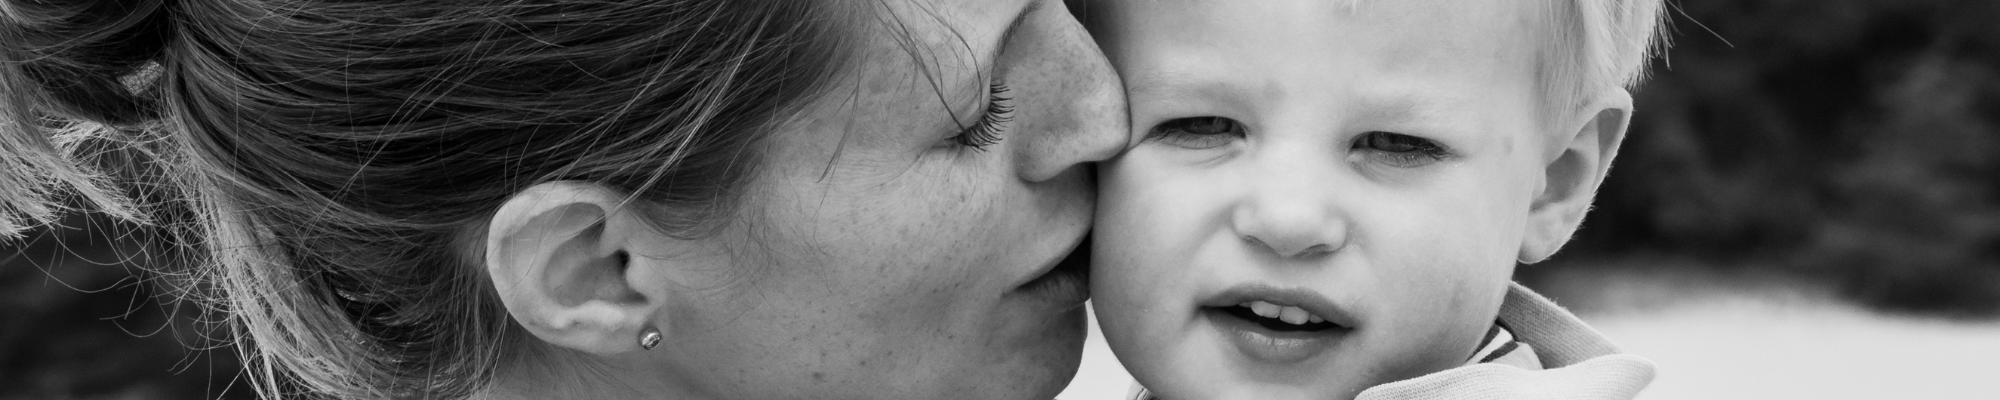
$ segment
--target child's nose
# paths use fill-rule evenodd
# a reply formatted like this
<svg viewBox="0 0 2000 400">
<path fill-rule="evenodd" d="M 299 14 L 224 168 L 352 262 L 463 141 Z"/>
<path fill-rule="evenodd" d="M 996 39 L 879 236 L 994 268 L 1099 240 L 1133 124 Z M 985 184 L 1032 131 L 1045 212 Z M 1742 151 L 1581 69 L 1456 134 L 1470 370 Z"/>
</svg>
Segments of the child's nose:
<svg viewBox="0 0 2000 400">
<path fill-rule="evenodd" d="M 1260 179 L 1248 197 L 1237 206 L 1232 218 L 1235 231 L 1248 245 L 1261 249 L 1281 258 L 1302 258 L 1320 256 L 1338 251 L 1345 246 L 1347 227 L 1339 219 L 1327 192 L 1330 188 L 1320 187 L 1302 179 Z"/>
</svg>

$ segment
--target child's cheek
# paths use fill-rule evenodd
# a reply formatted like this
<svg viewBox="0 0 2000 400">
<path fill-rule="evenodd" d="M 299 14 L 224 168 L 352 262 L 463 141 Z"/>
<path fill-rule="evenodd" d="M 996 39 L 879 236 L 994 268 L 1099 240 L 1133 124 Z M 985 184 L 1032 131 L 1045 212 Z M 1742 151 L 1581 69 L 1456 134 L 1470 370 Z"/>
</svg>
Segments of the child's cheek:
<svg viewBox="0 0 2000 400">
<path fill-rule="evenodd" d="M 1164 244 L 1175 239 L 1161 230 L 1170 228 L 1182 217 L 1173 206 L 1173 198 L 1177 195 L 1171 171 L 1167 171 L 1154 154 L 1141 147 L 1107 163 L 1100 171 L 1099 212 L 1094 234 L 1108 241 L 1109 248 L 1094 248 L 1099 254 L 1115 255 L 1107 268 L 1153 270 L 1169 266 L 1153 265 L 1149 259 L 1156 258 Z"/>
<path fill-rule="evenodd" d="M 1134 248 L 1116 249 L 1121 252 L 1142 251 L 1150 258 L 1165 258 L 1169 260 L 1185 260 L 1219 225 L 1218 216 L 1226 215 L 1231 181 L 1212 163 L 1202 161 L 1216 157 L 1150 143 L 1137 147 L 1105 165 L 1101 172 L 1098 233 L 1129 237 L 1126 245 Z M 1155 270 L 1181 265 L 1156 265 L 1146 267 Z"/>
<path fill-rule="evenodd" d="M 1163 263 L 1163 242 L 1171 239 L 1157 231 L 1165 221 L 1173 218 L 1161 203 L 1163 182 L 1159 182 L 1159 172 L 1143 151 L 1130 151 L 1102 165 L 1099 170 L 1099 197 L 1096 224 L 1093 229 L 1092 296 L 1099 323 L 1114 350 L 1125 359 L 1155 361 L 1166 355 L 1154 351 L 1166 347 L 1159 343 L 1166 321 L 1155 314 L 1162 311 L 1164 288 L 1173 287 L 1172 274 L 1162 273 L 1176 266 Z"/>
</svg>

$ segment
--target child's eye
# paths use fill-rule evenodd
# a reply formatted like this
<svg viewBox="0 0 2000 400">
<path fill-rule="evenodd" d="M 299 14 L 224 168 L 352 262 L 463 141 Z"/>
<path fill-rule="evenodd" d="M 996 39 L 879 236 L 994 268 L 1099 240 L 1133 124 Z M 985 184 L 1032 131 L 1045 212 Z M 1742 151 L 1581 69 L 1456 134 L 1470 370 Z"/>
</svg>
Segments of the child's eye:
<svg viewBox="0 0 2000 400">
<path fill-rule="evenodd" d="M 1152 128 L 1147 135 L 1147 140 L 1156 140 L 1162 143 L 1189 149 L 1208 149 L 1227 145 L 1232 141 L 1245 137 L 1246 133 L 1242 124 L 1230 118 L 1210 116 L 1172 119 L 1159 124 Z"/>
<path fill-rule="evenodd" d="M 1448 159 L 1453 156 L 1450 150 L 1434 141 L 1414 136 L 1388 132 L 1372 131 L 1363 134 L 1355 139 L 1353 148 L 1371 153 L 1370 155 L 1392 166 L 1406 168 L 1420 167 Z"/>
</svg>

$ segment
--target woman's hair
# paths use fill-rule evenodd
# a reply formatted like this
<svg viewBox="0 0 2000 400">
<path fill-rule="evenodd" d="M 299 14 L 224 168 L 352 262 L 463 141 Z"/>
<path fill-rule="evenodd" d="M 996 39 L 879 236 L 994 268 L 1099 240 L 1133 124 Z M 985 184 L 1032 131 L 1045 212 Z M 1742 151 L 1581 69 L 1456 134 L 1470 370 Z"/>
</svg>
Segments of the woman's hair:
<svg viewBox="0 0 2000 400">
<path fill-rule="evenodd" d="M 190 274 L 207 289 L 200 298 L 224 315 L 261 394 L 345 398 L 462 397 L 485 386 L 520 334 L 482 274 L 483 223 L 509 196 L 533 184 L 558 180 L 589 181 L 626 191 L 664 233 L 696 237 L 730 212 L 736 189 L 758 162 L 759 139 L 824 90 L 848 59 L 844 19 L 830 2 L 774 0 L 583 1 L 33 0 L 0 1 L 0 235 L 51 222 L 65 204 L 86 204 L 103 212 L 173 228 L 200 255 Z"/>
</svg>

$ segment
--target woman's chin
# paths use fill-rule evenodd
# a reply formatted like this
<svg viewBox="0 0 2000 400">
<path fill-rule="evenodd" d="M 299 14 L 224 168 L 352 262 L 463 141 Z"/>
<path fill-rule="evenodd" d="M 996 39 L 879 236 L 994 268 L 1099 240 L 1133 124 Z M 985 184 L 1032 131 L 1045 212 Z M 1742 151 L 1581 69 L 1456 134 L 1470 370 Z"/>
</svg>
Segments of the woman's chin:
<svg viewBox="0 0 2000 400">
<path fill-rule="evenodd" d="M 1025 325 L 1037 325 L 1037 329 L 1016 331 L 1006 348 L 995 349 L 997 357 L 1003 357 L 1006 371 L 990 371 L 998 374 L 988 377 L 1014 377 L 1010 379 L 971 378 L 995 381 L 978 384 L 1005 392 L 1016 392 L 1011 395 L 997 395 L 993 398 L 1016 399 L 1050 399 L 1063 390 L 1075 375 L 1080 363 L 1085 339 L 1087 335 L 1087 315 L 1082 307 L 1073 307 L 1059 313 L 1043 314 L 1041 321 Z"/>
</svg>

